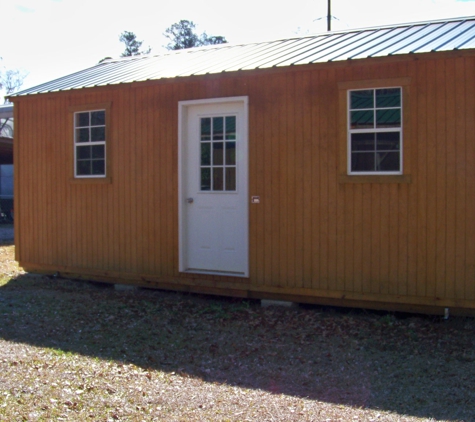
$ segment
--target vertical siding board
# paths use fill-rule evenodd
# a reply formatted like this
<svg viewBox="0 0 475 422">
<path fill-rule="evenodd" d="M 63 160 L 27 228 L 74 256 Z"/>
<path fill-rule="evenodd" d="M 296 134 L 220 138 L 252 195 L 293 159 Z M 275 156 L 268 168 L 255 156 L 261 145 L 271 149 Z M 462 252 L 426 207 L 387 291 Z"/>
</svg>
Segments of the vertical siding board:
<svg viewBox="0 0 475 422">
<path fill-rule="evenodd" d="M 249 133 L 249 158 L 251 166 L 249 171 L 251 179 L 255 179 L 255 189 L 250 188 L 250 196 L 255 195 L 260 197 L 260 204 L 250 204 L 255 225 L 254 233 L 255 239 L 253 244 L 251 244 L 251 252 L 253 252 L 255 257 L 255 276 L 257 284 L 266 284 L 266 280 L 270 270 L 271 256 L 266 247 L 266 229 L 268 225 L 266 221 L 266 202 L 267 194 L 266 173 L 268 169 L 266 138 L 266 125 L 264 119 L 264 113 L 260 112 L 266 108 L 262 95 L 252 95 L 249 99 L 250 104 Z M 261 78 L 257 79 L 249 78 L 249 91 L 253 93 L 257 93 L 261 84 Z"/>
<path fill-rule="evenodd" d="M 474 116 L 475 104 L 475 58 L 471 57 L 465 59 L 466 67 L 465 71 L 468 76 L 466 79 L 465 94 L 466 104 L 465 113 L 465 133 L 467 134 L 466 147 L 466 206 L 464 215 L 466 220 L 466 236 L 465 240 L 466 262 L 465 293 L 465 299 L 470 300 L 475 300 L 475 218 L 472 217 L 475 215 L 475 120 Z"/>
<path fill-rule="evenodd" d="M 414 285 L 415 275 L 414 269 L 409 276 L 409 266 L 413 263 L 409 261 L 409 249 L 413 254 L 414 248 L 409 248 L 409 244 L 415 240 L 415 237 L 409 238 L 409 233 L 415 233 L 416 231 L 412 225 L 415 220 L 410 214 L 409 216 L 408 205 L 409 201 L 415 202 L 413 198 L 408 193 L 411 188 L 410 184 L 404 186 L 398 186 L 398 215 L 397 220 L 398 224 L 397 231 L 398 235 L 397 242 L 398 246 L 397 255 L 397 268 L 393 274 L 397 277 L 395 281 L 397 285 L 397 290 L 393 293 L 403 296 L 409 295 L 408 280 Z M 410 138 L 415 139 L 415 137 Z"/>
<path fill-rule="evenodd" d="M 311 154 L 306 154 L 306 156 L 311 156 L 311 193 L 309 194 L 311 197 L 311 226 L 308 231 L 311 236 L 311 272 L 312 276 L 311 287 L 317 289 L 320 287 L 321 273 L 321 254 L 322 256 L 321 240 L 323 229 L 320 210 L 321 210 L 321 168 L 323 164 L 322 154 L 321 156 L 323 142 L 326 142 L 326 138 L 322 136 L 322 130 L 320 125 L 321 111 L 321 102 L 316 100 L 321 96 L 322 76 L 322 72 L 312 71 L 310 78 L 310 83 L 313 87 L 311 91 L 313 100 L 311 103 L 311 129 L 310 148 Z"/>
<path fill-rule="evenodd" d="M 319 246 L 318 250 L 319 264 L 320 271 L 318 285 L 320 289 L 325 290 L 329 288 L 329 238 L 330 232 L 329 221 L 329 214 L 335 210 L 330 210 L 329 189 L 329 143 L 328 115 L 329 110 L 319 101 L 319 118 L 318 122 L 319 134 L 319 164 L 320 196 L 318 206 L 320 219 L 319 220 Z M 321 98 L 329 98 L 328 87 L 332 82 L 335 77 L 334 70 L 322 70 L 319 86 L 321 91 Z"/>
<path fill-rule="evenodd" d="M 305 228 L 304 209 L 305 194 L 304 189 L 307 168 L 305 166 L 306 163 L 304 150 L 305 140 L 307 136 L 305 124 L 306 118 L 308 111 L 305 106 L 308 95 L 304 88 L 304 84 L 306 80 L 306 73 L 300 73 L 294 75 L 294 91 L 292 95 L 295 100 L 295 108 L 294 112 L 295 120 L 294 126 L 295 134 L 294 184 L 295 188 L 294 206 L 295 214 L 295 228 L 294 273 L 295 287 L 311 287 L 307 283 L 309 279 L 304 277 L 304 233 Z M 292 121 L 288 123 L 292 126 Z"/>
<path fill-rule="evenodd" d="M 314 136 L 312 128 L 312 106 L 314 98 L 313 89 L 311 82 L 311 72 L 305 72 L 300 79 L 299 90 L 302 96 L 303 131 L 302 136 L 303 136 L 301 148 L 299 152 L 302 162 L 302 171 L 297 179 L 301 179 L 298 192 L 300 196 L 299 202 L 302 221 L 300 227 L 302 239 L 302 250 L 300 251 L 302 255 L 302 272 L 301 276 L 304 282 L 303 287 L 308 288 L 312 288 L 312 260 L 313 262 L 312 249 L 313 242 L 312 235 L 313 226 L 312 215 L 314 204 L 312 200 L 315 187 L 312 180 L 312 165 L 314 157 L 313 142 Z"/>
<path fill-rule="evenodd" d="M 282 80 L 276 78 L 272 87 L 272 95 L 269 96 L 269 107 L 270 111 L 267 126 L 270 133 L 268 145 L 270 156 L 271 165 L 269 185 L 271 189 L 269 197 L 269 204 L 266 208 L 266 215 L 270 215 L 271 227 L 268 229 L 271 237 L 271 252 L 272 256 L 271 275 L 269 281 L 271 285 L 278 284 L 281 276 L 280 265 L 279 266 L 280 257 L 279 253 L 280 245 L 280 232 L 282 228 L 280 224 L 280 216 L 279 212 L 281 199 L 280 174 L 285 170 L 280 168 L 280 156 L 279 133 L 281 133 L 280 122 L 280 117 L 278 103 L 281 101 L 278 87 L 282 85 Z M 265 82 L 267 89 L 269 89 L 269 82 Z"/>
<path fill-rule="evenodd" d="M 280 231 L 279 229 L 278 252 L 278 264 L 280 268 L 280 280 L 273 280 L 275 284 L 281 286 L 287 286 L 289 281 L 288 274 L 289 263 L 287 246 L 288 248 L 289 238 L 288 234 L 289 222 L 288 214 L 289 206 L 288 195 L 290 190 L 288 177 L 289 165 L 288 148 L 290 148 L 288 140 L 287 91 L 286 76 L 279 75 L 279 88 L 280 94 L 277 105 L 278 110 L 279 132 L 277 137 L 277 141 L 280 150 L 279 157 L 279 173 L 278 177 L 280 182 L 279 193 L 279 203 L 275 210 L 278 210 Z"/>
<path fill-rule="evenodd" d="M 343 244 L 339 245 L 340 254 L 344 259 L 343 263 L 338 264 L 342 266 L 342 271 L 344 283 L 344 290 L 350 292 L 354 292 L 354 277 L 355 267 L 354 263 L 355 257 L 355 185 L 349 184 L 339 186 L 344 187 L 344 197 L 342 206 L 344 207 L 344 214 L 343 231 L 344 235 L 343 240 Z"/>
<path fill-rule="evenodd" d="M 389 190 L 388 234 L 387 243 L 388 241 L 388 293 L 392 295 L 398 294 L 399 275 L 398 274 L 398 264 L 401 258 L 399 252 L 399 231 L 404 223 L 399 220 L 399 198 L 400 190 L 398 185 L 392 184 L 388 186 Z"/>
<path fill-rule="evenodd" d="M 380 293 L 389 294 L 389 282 L 390 278 L 389 267 L 389 261 L 390 245 L 392 242 L 390 227 L 391 217 L 393 213 L 390 206 L 390 196 L 389 192 L 390 188 L 390 184 L 381 184 L 380 193 L 381 191 L 381 209 L 380 213 L 379 240 L 380 262 L 380 273 L 379 277 L 380 281 Z"/>
<path fill-rule="evenodd" d="M 439 60 L 436 65 L 435 78 L 436 83 L 435 88 L 436 95 L 435 100 L 436 108 L 434 116 L 435 120 L 432 124 L 436 130 L 435 138 L 436 140 L 436 158 L 433 170 L 435 177 L 431 179 L 434 180 L 436 185 L 435 198 L 435 216 L 432 216 L 435 222 L 435 261 L 430 264 L 429 270 L 432 270 L 432 265 L 435 269 L 435 277 L 429 277 L 429 284 L 435 279 L 435 293 L 437 297 L 444 297 L 446 288 L 445 282 L 446 278 L 446 251 L 447 209 L 446 184 L 447 174 L 447 134 L 446 130 L 448 118 L 447 120 L 446 92 L 445 91 L 447 82 L 446 77 L 445 61 Z"/>
<path fill-rule="evenodd" d="M 404 110 L 406 121 L 410 126 L 404 128 L 404 146 L 406 153 L 404 165 L 404 169 L 412 178 L 412 183 L 399 187 L 399 202 L 398 206 L 399 214 L 398 218 L 401 222 L 398 231 L 399 235 L 398 244 L 399 257 L 398 276 L 398 293 L 405 296 L 414 295 L 417 282 L 417 252 L 418 232 L 417 219 L 418 215 L 417 208 L 418 195 L 416 186 L 419 168 L 418 162 L 419 152 L 419 114 L 425 115 L 425 110 L 419 110 L 418 105 L 420 89 L 419 80 L 422 80 L 418 72 L 418 63 L 410 62 L 407 67 L 407 73 L 411 80 L 411 84 L 406 87 Z"/>
<path fill-rule="evenodd" d="M 353 188 L 354 194 L 353 200 L 354 204 L 354 238 L 352 246 L 353 248 L 353 291 L 359 293 L 363 292 L 363 281 L 364 277 L 363 268 L 363 246 L 364 242 L 363 219 L 363 186 L 360 184 L 356 184 Z"/>
<path fill-rule="evenodd" d="M 465 66 L 465 59 L 459 57 L 455 62 L 454 117 L 455 125 L 454 130 L 455 160 L 454 164 L 456 175 L 455 188 L 456 194 L 454 200 L 455 204 L 454 231 L 455 240 L 454 255 L 454 268 L 455 298 L 460 299 L 465 299 L 465 280 L 466 276 L 465 269 L 465 245 L 466 228 L 465 223 L 468 217 L 465 213 L 466 205 L 466 144 L 475 140 L 468 139 L 468 135 L 465 131 L 465 120 L 467 117 L 466 105 Z"/>
<path fill-rule="evenodd" d="M 284 280 L 282 280 L 286 287 L 296 287 L 296 244 L 297 240 L 296 235 L 297 220 L 296 199 L 296 162 L 296 150 L 300 135 L 299 130 L 301 115 L 297 115 L 296 103 L 301 99 L 296 96 L 295 85 L 295 73 L 290 73 L 286 79 L 286 90 L 284 99 L 285 103 L 285 107 L 283 111 L 286 124 L 284 135 L 286 139 L 284 140 L 287 152 L 285 158 L 287 166 L 287 174 L 284 182 L 286 190 L 285 200 L 287 209 L 282 219 L 287 221 L 286 237 L 281 246 L 284 254 L 283 258 L 287 261 L 286 275 Z"/>
<path fill-rule="evenodd" d="M 436 176 L 437 178 L 437 135 L 436 124 L 437 84 L 434 76 L 436 72 L 436 68 L 434 60 L 427 63 L 427 70 L 426 74 L 427 82 L 427 117 L 426 121 L 427 127 L 427 141 L 423 152 L 427 155 L 427 167 L 426 178 L 420 186 L 421 191 L 426 195 L 425 208 L 425 213 L 421 215 L 419 221 L 426 219 L 427 229 L 425 233 L 421 234 L 420 242 L 426 242 L 427 253 L 425 267 L 421 261 L 422 284 L 418 284 L 417 295 L 422 297 L 426 296 L 435 297 L 436 261 L 436 227 L 437 211 L 436 207 L 437 189 Z"/>
<path fill-rule="evenodd" d="M 371 263 L 371 293 L 378 294 L 381 292 L 381 184 L 373 184 L 371 187 L 371 228 L 370 232 L 371 254 L 369 260 Z"/>
<path fill-rule="evenodd" d="M 463 95 L 461 99 L 455 98 L 456 89 L 455 80 L 455 59 L 448 59 L 446 62 L 446 79 L 445 87 L 446 105 L 445 109 L 446 123 L 446 131 L 444 139 L 446 148 L 445 149 L 446 165 L 445 190 L 446 212 L 445 242 L 443 246 L 445 254 L 445 273 L 443 279 L 445 282 L 445 289 L 444 296 L 452 298 L 455 298 L 455 252 L 456 248 L 455 239 L 456 211 L 457 191 L 456 144 L 455 130 L 456 114 L 456 101 L 463 101 Z"/>
<path fill-rule="evenodd" d="M 176 275 L 178 271 L 178 182 L 178 114 L 177 112 L 178 102 L 172 94 L 172 87 L 167 84 L 166 89 L 167 94 L 166 98 L 172 98 L 173 108 L 166 107 L 169 119 L 166 121 L 170 122 L 167 132 L 168 152 L 168 165 L 167 170 L 171 175 L 170 182 L 167 186 L 167 204 L 172 204 L 167 206 L 168 216 L 168 224 L 167 226 L 169 243 L 171 240 L 171 247 L 168 252 L 169 266 L 168 275 Z"/>
</svg>

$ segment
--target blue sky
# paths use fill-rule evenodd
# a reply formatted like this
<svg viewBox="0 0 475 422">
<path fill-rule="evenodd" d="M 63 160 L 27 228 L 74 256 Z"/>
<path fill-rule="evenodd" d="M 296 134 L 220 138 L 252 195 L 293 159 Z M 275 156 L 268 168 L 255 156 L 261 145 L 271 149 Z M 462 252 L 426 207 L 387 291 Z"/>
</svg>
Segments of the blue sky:
<svg viewBox="0 0 475 422">
<path fill-rule="evenodd" d="M 1 43 L 0 54 L 2 67 L 20 69 L 29 73 L 23 87 L 33 86 L 94 65 L 105 56 L 119 56 L 124 49 L 118 38 L 123 30 L 133 31 L 145 45 L 152 47 L 152 53 L 161 53 L 166 43 L 163 33 L 167 27 L 181 19 L 193 20 L 197 25 L 199 33 L 205 31 L 210 35 L 224 35 L 230 42 L 237 43 L 290 37 L 294 35 L 326 31 L 327 0 L 295 0 L 284 2 L 273 0 L 241 0 L 237 2 L 182 0 L 178 2 L 143 0 L 126 1 L 82 0 L 10 0 L 2 5 Z M 475 0 L 332 0 L 333 30 L 345 29 L 435 19 L 475 15 Z"/>
</svg>

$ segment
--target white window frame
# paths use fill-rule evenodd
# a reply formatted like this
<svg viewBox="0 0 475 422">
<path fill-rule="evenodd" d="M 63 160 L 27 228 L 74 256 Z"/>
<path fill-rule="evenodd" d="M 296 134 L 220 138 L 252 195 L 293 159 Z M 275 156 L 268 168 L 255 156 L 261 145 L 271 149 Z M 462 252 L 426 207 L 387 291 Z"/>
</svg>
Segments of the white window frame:
<svg viewBox="0 0 475 422">
<path fill-rule="evenodd" d="M 347 170 L 347 174 L 352 176 L 385 175 L 402 175 L 404 166 L 403 159 L 403 108 L 403 86 L 379 86 L 377 87 L 368 87 L 351 89 L 347 90 Z M 399 146 L 399 171 L 352 171 L 352 154 L 351 135 L 359 133 L 386 133 L 389 132 L 399 132 L 400 145 Z M 382 107 L 376 107 L 376 103 L 373 104 L 373 108 L 357 110 L 373 110 L 375 116 L 373 128 L 355 129 L 351 129 L 351 107 L 351 93 L 357 91 L 366 91 L 370 90 L 374 92 L 380 89 L 396 89 L 396 88 L 400 90 L 400 108 L 399 106 L 401 118 L 400 126 L 396 127 L 382 128 L 376 128 L 376 110 L 393 109 L 397 107 L 390 107 L 386 108 Z"/>
<path fill-rule="evenodd" d="M 74 177 L 78 179 L 105 178 L 107 177 L 107 148 L 108 116 L 108 112 L 107 108 L 93 108 L 95 109 L 79 110 L 74 112 L 73 115 L 74 149 Z M 87 174 L 89 175 L 78 174 L 78 170 L 77 166 L 78 162 L 77 151 L 77 147 L 86 146 L 94 146 L 98 145 L 104 145 L 104 174 Z M 98 141 L 78 142 L 77 137 L 77 129 L 82 128 L 88 128 L 90 129 L 96 127 L 104 127 L 105 139 L 102 141 Z M 79 114 L 89 113 L 89 117 L 94 112 L 99 112 L 103 111 L 105 115 L 104 125 L 98 125 L 94 126 L 90 123 L 88 127 L 76 126 L 76 116 Z"/>
</svg>

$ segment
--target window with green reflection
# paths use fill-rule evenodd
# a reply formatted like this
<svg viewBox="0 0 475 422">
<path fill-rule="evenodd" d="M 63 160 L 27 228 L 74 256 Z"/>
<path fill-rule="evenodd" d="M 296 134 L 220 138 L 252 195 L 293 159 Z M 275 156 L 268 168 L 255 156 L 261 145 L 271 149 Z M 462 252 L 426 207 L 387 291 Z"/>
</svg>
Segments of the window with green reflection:
<svg viewBox="0 0 475 422">
<path fill-rule="evenodd" d="M 348 139 L 349 157 L 348 174 L 402 174 L 402 89 L 398 87 L 385 88 L 365 89 L 348 91 L 348 114 Z"/>
</svg>

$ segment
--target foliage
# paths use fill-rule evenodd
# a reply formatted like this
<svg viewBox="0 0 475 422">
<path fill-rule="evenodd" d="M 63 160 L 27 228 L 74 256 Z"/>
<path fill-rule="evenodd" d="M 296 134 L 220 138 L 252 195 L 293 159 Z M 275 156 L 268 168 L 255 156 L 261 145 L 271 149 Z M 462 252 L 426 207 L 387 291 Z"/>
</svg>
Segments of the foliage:
<svg viewBox="0 0 475 422">
<path fill-rule="evenodd" d="M 199 36 L 196 32 L 196 25 L 193 21 L 181 20 L 177 23 L 175 23 L 165 30 L 164 36 L 170 40 L 170 41 L 166 47 L 169 50 L 176 50 L 209 45 L 213 45 L 227 43 L 227 40 L 222 36 L 208 36 L 205 32 Z"/>
<path fill-rule="evenodd" d="M 123 57 L 127 57 L 150 53 L 151 50 L 150 47 L 144 51 L 139 51 L 144 41 L 138 41 L 136 36 L 133 32 L 125 31 L 120 35 L 119 40 L 125 44 L 125 49 L 121 56 Z"/>
</svg>

